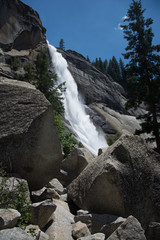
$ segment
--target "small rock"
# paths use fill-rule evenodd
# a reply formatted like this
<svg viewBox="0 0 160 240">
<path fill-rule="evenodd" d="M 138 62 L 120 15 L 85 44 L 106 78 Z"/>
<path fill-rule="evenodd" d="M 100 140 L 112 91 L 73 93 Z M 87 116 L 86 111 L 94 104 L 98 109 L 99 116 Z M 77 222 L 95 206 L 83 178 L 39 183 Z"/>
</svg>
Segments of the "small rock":
<svg viewBox="0 0 160 240">
<path fill-rule="evenodd" d="M 44 200 L 41 200 L 41 196 L 42 194 L 46 189 L 46 187 L 43 187 L 42 189 L 34 191 L 31 192 L 31 199 L 33 203 L 35 202 L 39 202 Z"/>
<path fill-rule="evenodd" d="M 31 234 L 27 233 L 23 230 L 20 228 L 14 227 L 14 228 L 2 230 L 0 232 L 0 239 L 3 240 L 34 240 L 34 239 Z"/>
<path fill-rule="evenodd" d="M 77 223 L 73 224 L 73 228 L 72 233 L 73 237 L 77 239 L 78 238 L 90 235 L 90 232 L 86 224 L 83 223 L 79 221 Z"/>
<path fill-rule="evenodd" d="M 102 233 L 96 233 L 96 234 L 84 237 L 79 238 L 76 240 L 105 240 L 105 235 Z"/>
<path fill-rule="evenodd" d="M 62 194 L 64 195 L 60 195 L 60 200 L 62 201 L 67 202 L 67 198 L 68 198 L 67 194 Z"/>
<path fill-rule="evenodd" d="M 35 225 L 39 225 L 40 228 L 46 227 L 45 226 L 48 222 L 49 221 L 51 216 L 56 209 L 56 205 L 54 204 L 52 200 L 49 199 L 38 203 L 36 203 L 32 204 L 32 216 L 31 223 Z"/>
<path fill-rule="evenodd" d="M 46 199 L 60 199 L 60 198 L 59 194 L 55 191 L 56 190 L 52 188 L 48 188 L 42 193 L 41 197 L 43 197 L 41 198 L 45 200 Z"/>
<path fill-rule="evenodd" d="M 53 179 L 47 184 L 47 188 L 53 188 L 57 193 L 61 195 L 62 193 L 63 195 L 65 190 L 62 184 L 58 181 L 59 180 L 55 178 Z"/>
<path fill-rule="evenodd" d="M 12 228 L 16 226 L 18 220 L 21 216 L 21 215 L 17 210 L 13 209 L 0 209 L 0 230 L 8 228 Z"/>
<path fill-rule="evenodd" d="M 31 198 L 33 202 L 38 202 L 43 201 L 47 199 L 60 199 L 60 197 L 58 193 L 52 188 L 47 188 L 45 187 L 37 191 L 32 191 L 32 195 Z"/>
</svg>

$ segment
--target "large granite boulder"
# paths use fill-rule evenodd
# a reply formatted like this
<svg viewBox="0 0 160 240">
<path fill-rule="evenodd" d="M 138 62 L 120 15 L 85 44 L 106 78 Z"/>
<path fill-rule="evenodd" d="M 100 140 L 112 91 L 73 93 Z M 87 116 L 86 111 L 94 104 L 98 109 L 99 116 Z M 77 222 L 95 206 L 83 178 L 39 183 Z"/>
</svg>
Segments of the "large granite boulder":
<svg viewBox="0 0 160 240">
<path fill-rule="evenodd" d="M 9 50 L 12 48 L 19 50 L 21 50 L 33 48 L 39 43 L 45 39 L 44 33 L 45 31 L 42 25 L 41 21 L 37 12 L 35 11 L 30 7 L 26 5 L 19 0 L 0 0 L 0 37 L 1 35 L 0 42 L 0 47 L 1 47 L 5 50 Z"/>
<path fill-rule="evenodd" d="M 57 129 L 54 121 L 53 110 L 51 104 L 46 99 L 43 94 L 30 84 L 14 80 L 11 80 L 0 78 L 0 161 L 4 163 L 7 167 L 7 171 L 19 174 L 20 176 L 28 181 L 30 188 L 35 190 L 41 188 L 57 175 L 60 169 L 61 161 L 63 157 Z"/>
<path fill-rule="evenodd" d="M 68 190 L 69 198 L 73 200 L 80 208 L 99 213 L 107 213 L 119 216 L 128 217 L 126 216 L 132 215 L 137 218 L 145 228 L 150 221 L 160 221 L 160 197 L 159 193 L 160 189 L 160 155 L 149 148 L 145 141 L 138 136 L 128 135 L 124 135 L 103 153 L 84 169 L 82 173 L 69 185 Z"/>
</svg>

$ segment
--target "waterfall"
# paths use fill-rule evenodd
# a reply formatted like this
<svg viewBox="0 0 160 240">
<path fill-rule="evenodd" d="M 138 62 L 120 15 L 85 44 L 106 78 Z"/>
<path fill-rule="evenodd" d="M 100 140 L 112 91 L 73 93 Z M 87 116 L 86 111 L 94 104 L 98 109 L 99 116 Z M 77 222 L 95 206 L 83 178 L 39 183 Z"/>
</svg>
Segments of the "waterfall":
<svg viewBox="0 0 160 240">
<path fill-rule="evenodd" d="M 57 75 L 58 84 L 65 82 L 66 91 L 64 93 L 64 99 L 65 117 L 70 123 L 78 138 L 81 143 L 93 153 L 97 155 L 99 147 L 100 148 L 102 148 L 107 146 L 106 140 L 105 139 L 104 134 L 98 132 L 96 128 L 92 122 L 89 116 L 89 115 L 86 114 L 85 110 L 85 106 L 80 100 L 78 91 L 77 86 L 69 70 L 68 71 L 68 66 L 67 62 L 62 56 L 62 54 L 58 53 L 55 47 L 54 47 L 48 43 L 49 50 L 54 68 L 55 71 Z"/>
</svg>

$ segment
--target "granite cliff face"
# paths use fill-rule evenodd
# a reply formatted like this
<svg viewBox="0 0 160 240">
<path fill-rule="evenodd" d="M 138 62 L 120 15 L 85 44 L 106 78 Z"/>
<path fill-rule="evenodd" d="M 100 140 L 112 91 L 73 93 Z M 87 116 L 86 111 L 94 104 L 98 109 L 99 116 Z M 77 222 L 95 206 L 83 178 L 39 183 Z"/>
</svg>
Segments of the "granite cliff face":
<svg viewBox="0 0 160 240">
<path fill-rule="evenodd" d="M 44 29 L 42 25 L 41 21 L 36 11 L 35 11 L 31 8 L 20 1 L 18 0 L 0 0 L 0 37 L 1 35 L 0 42 L 0 47 L 1 47 L 5 50 L 10 50 L 13 48 L 19 50 L 23 50 L 32 48 L 33 49 L 40 41 L 44 40 L 44 36 L 43 33 Z"/>
<path fill-rule="evenodd" d="M 25 72 L 24 67 L 27 63 L 33 65 L 36 58 L 38 52 L 42 51 L 42 49 L 47 49 L 47 46 L 45 33 L 45 29 L 42 25 L 41 21 L 37 12 L 30 7 L 24 4 L 18 0 L 0 0 L 0 75 L 8 78 L 15 79 L 23 80 Z M 18 67 L 16 69 L 14 65 L 18 63 Z"/>
<path fill-rule="evenodd" d="M 84 98 L 86 104 L 88 105 L 92 103 L 104 103 L 110 108 L 114 110 L 118 111 L 122 113 L 127 113 L 124 107 L 126 101 L 124 88 L 118 84 L 112 79 L 110 75 L 105 75 L 98 70 L 91 64 L 81 55 L 73 51 L 69 50 L 65 52 L 61 50 L 59 50 L 67 61 L 69 66 L 69 70 L 70 70 L 78 86 L 78 88 L 80 92 Z"/>
<path fill-rule="evenodd" d="M 67 61 L 69 69 L 77 84 L 79 91 L 83 97 L 84 101 L 89 107 L 87 110 L 95 125 L 100 126 L 106 134 L 107 136 L 115 134 L 117 132 L 126 132 L 134 133 L 135 129 L 139 128 L 139 123 L 135 116 L 139 112 L 144 110 L 140 109 L 136 112 L 132 110 L 128 111 L 125 108 L 126 98 L 126 94 L 122 86 L 113 80 L 110 75 L 105 75 L 98 70 L 81 55 L 76 52 L 70 50 L 66 51 L 59 49 L 58 50 L 63 56 Z"/>
</svg>

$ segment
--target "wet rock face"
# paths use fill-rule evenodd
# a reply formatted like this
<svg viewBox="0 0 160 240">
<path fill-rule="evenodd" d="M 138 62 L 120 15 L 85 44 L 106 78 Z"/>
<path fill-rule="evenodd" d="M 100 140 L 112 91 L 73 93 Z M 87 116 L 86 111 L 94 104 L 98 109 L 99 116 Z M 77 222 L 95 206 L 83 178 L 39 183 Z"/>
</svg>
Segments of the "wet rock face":
<svg viewBox="0 0 160 240">
<path fill-rule="evenodd" d="M 13 48 L 19 50 L 31 49 L 35 48 L 35 46 L 43 40 L 45 39 L 44 33 L 45 31 L 43 27 L 40 19 L 38 13 L 31 8 L 20 1 L 18 0 L 0 0 L 0 37 L 1 35 L 0 42 L 0 47 L 4 50 L 9 50 Z"/>
</svg>

